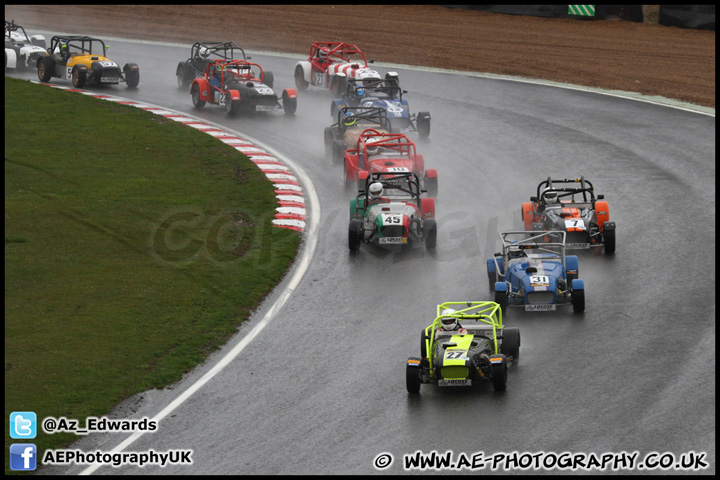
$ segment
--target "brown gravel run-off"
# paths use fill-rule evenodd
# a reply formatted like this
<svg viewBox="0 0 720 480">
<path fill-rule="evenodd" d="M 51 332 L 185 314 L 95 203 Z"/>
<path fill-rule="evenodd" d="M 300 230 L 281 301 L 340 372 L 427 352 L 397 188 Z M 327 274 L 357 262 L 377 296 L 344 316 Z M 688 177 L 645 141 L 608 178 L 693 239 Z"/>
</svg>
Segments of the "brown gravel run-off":
<svg viewBox="0 0 720 480">
<path fill-rule="evenodd" d="M 527 77 L 666 97 L 715 108 L 715 32 L 616 20 L 591 21 L 510 15 L 447 8 L 434 5 L 290 5 L 233 5 L 229 6 L 173 5 L 5 5 L 5 17 L 30 29 L 192 44 L 196 41 L 235 41 L 247 50 L 305 54 L 314 41 L 343 41 L 356 44 L 371 58 L 379 62 L 415 65 Z"/>
</svg>

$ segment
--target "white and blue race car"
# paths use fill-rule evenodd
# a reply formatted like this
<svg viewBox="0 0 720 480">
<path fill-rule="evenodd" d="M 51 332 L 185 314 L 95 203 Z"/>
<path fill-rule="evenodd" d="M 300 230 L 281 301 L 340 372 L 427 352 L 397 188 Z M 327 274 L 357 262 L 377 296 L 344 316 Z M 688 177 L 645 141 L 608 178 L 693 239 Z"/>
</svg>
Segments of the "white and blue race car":
<svg viewBox="0 0 720 480">
<path fill-rule="evenodd" d="M 400 89 L 397 72 L 389 72 L 383 80 L 368 80 L 360 81 L 350 78 L 345 82 L 345 90 L 341 97 L 332 101 L 330 114 L 334 119 L 340 110 L 345 107 L 382 108 L 386 111 L 393 132 L 399 132 L 408 130 L 418 132 L 419 137 L 426 138 L 430 135 L 430 124 L 431 118 L 429 112 L 421 112 L 414 114 L 410 112 L 408 101 L 402 97 L 407 91 Z"/>
<path fill-rule="evenodd" d="M 494 301 L 499 304 L 504 313 L 508 307 L 523 307 L 527 311 L 554 311 L 558 305 L 572 305 L 574 312 L 579 313 L 585 311 L 585 294 L 584 281 L 578 278 L 578 258 L 574 255 L 565 256 L 565 245 L 566 231 L 513 231 L 499 233 L 502 243 L 502 252 L 495 253 L 494 257 L 487 260 L 487 272 L 490 289 L 494 294 Z"/>
</svg>

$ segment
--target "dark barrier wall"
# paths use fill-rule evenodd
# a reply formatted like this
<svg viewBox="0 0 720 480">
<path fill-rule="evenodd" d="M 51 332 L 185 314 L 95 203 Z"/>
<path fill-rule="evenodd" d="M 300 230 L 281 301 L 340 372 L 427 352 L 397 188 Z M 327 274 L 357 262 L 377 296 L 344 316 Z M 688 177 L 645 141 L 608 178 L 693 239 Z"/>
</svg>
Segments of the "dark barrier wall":
<svg viewBox="0 0 720 480">
<path fill-rule="evenodd" d="M 643 21 L 642 5 L 595 5 L 595 16 L 584 16 L 568 14 L 568 5 L 444 5 L 450 8 L 458 8 L 480 10 L 498 13 L 536 16 L 562 18 L 573 18 L 593 20 L 601 20 L 619 18 L 623 20 L 639 22 Z"/>
<path fill-rule="evenodd" d="M 667 26 L 675 26 L 685 28 L 715 30 L 715 5 L 660 5 L 658 23 Z"/>
</svg>

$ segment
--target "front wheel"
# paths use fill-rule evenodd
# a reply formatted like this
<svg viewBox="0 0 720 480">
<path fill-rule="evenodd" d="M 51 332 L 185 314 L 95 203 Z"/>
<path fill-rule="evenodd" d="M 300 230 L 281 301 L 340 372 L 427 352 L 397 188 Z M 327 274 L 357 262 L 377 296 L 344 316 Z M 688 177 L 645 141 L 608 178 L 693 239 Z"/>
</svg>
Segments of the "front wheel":
<svg viewBox="0 0 720 480">
<path fill-rule="evenodd" d="M 412 358 L 408 360 L 408 362 L 406 365 L 406 386 L 408 393 L 413 394 L 418 394 L 420 391 L 421 382 L 420 378 L 420 374 L 419 359 Z M 410 362 L 414 360 L 418 360 L 418 365 L 411 364 Z"/>
<path fill-rule="evenodd" d="M 87 78 L 87 70 L 82 70 L 78 68 L 74 68 L 71 75 L 72 77 L 72 82 L 75 88 L 83 88 L 86 82 Z"/>
<path fill-rule="evenodd" d="M 194 107 L 198 109 L 203 108 L 206 102 L 205 101 L 201 99 L 200 94 L 199 87 L 197 83 L 195 83 L 192 87 L 191 94 Z"/>
<path fill-rule="evenodd" d="M 295 71 L 295 83 L 298 90 L 305 90 L 308 88 L 309 82 L 306 81 L 304 77 L 304 71 L 301 65 L 297 65 Z"/>
<path fill-rule="evenodd" d="M 426 240 L 425 238 L 426 249 L 429 251 L 435 250 L 437 243 L 437 225 L 435 219 L 426 219 L 424 225 L 425 230 L 426 228 Z"/>
<path fill-rule="evenodd" d="M 231 99 L 231 95 L 228 91 L 225 96 L 225 103 L 226 111 L 229 116 L 234 116 L 239 108 L 239 101 L 235 101 Z"/>
<path fill-rule="evenodd" d="M 616 239 L 615 230 L 606 230 L 603 235 L 604 239 L 604 252 L 610 254 L 615 253 L 616 247 Z"/>
<path fill-rule="evenodd" d="M 574 313 L 580 313 L 584 312 L 585 308 L 585 294 L 584 290 L 574 290 L 572 293 L 571 301 L 573 308 Z"/>
<path fill-rule="evenodd" d="M 126 66 L 125 73 L 126 84 L 128 88 L 136 88 L 139 83 L 139 70 L 137 66 Z"/>
<path fill-rule="evenodd" d="M 285 90 L 283 93 L 283 109 L 286 115 L 294 115 L 296 111 L 297 107 L 297 98 L 290 98 L 288 93 Z"/>
<path fill-rule="evenodd" d="M 430 117 L 429 113 L 425 112 L 421 112 L 418 116 L 417 123 L 417 128 L 419 137 L 424 139 L 429 137 L 430 131 Z"/>
<path fill-rule="evenodd" d="M 506 391 L 507 375 L 507 365 L 504 359 L 501 363 L 493 363 L 491 366 L 492 383 L 495 391 Z"/>
<path fill-rule="evenodd" d="M 362 221 L 358 219 L 351 219 L 349 226 L 349 243 L 348 243 L 350 251 L 355 252 L 359 250 L 362 239 L 363 232 L 362 231 Z"/>
</svg>

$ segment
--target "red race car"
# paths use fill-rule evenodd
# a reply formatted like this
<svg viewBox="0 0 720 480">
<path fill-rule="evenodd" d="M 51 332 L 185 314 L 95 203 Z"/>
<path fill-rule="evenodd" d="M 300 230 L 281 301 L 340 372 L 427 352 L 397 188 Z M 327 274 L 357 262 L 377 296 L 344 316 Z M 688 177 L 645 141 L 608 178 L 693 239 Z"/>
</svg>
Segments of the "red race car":
<svg viewBox="0 0 720 480">
<path fill-rule="evenodd" d="M 380 172 L 397 173 L 415 173 L 422 181 L 422 189 L 432 197 L 437 197 L 438 189 L 438 177 L 435 169 L 425 169 L 423 154 L 417 153 L 415 144 L 406 135 L 398 133 L 389 133 L 370 128 L 363 131 L 358 138 L 356 148 L 346 150 L 344 160 L 344 180 L 347 187 L 357 184 L 359 189 L 365 185 L 365 179 L 372 173 Z"/>
<path fill-rule="evenodd" d="M 288 115 L 293 115 L 297 107 L 297 92 L 293 89 L 287 89 L 282 92 L 282 102 L 272 88 L 273 82 L 272 72 L 263 72 L 262 68 L 257 64 L 242 60 L 217 60 L 208 64 L 204 76 L 193 80 L 190 90 L 195 108 L 201 108 L 207 103 L 225 106 L 227 113 L 232 115 L 240 111 L 246 112 L 283 110 Z"/>
<path fill-rule="evenodd" d="M 329 88 L 337 98 L 346 90 L 346 79 L 351 78 L 359 80 L 381 80 L 380 74 L 369 67 L 364 53 L 355 45 L 342 42 L 317 42 L 312 44 L 309 58 L 296 64 L 294 75 L 296 86 L 299 90 L 305 90 L 310 85 Z M 372 59 L 369 63 L 373 63 Z"/>
</svg>

